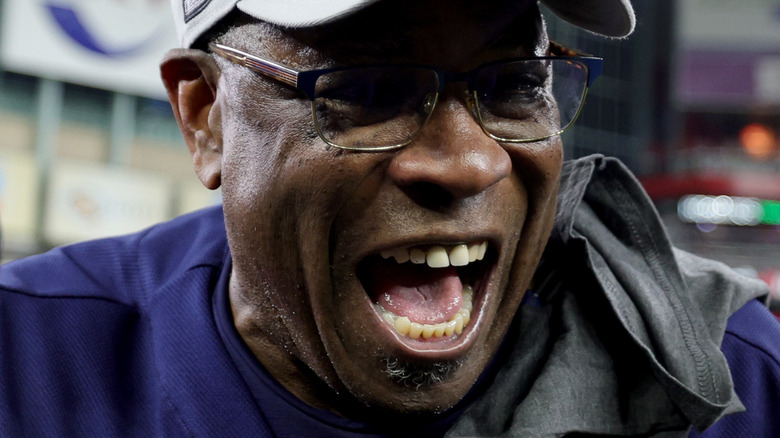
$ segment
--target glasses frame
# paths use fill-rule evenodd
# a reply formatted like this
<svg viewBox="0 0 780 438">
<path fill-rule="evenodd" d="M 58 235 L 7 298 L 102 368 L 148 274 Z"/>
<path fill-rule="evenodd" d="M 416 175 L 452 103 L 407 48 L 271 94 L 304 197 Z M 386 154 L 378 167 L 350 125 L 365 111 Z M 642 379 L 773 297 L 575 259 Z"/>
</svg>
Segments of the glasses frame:
<svg viewBox="0 0 780 438">
<path fill-rule="evenodd" d="M 429 119 L 441 93 L 447 84 L 455 82 L 466 82 L 468 87 L 467 106 L 485 134 L 494 140 L 505 143 L 525 143 L 536 142 L 560 135 L 577 120 L 581 112 L 591 84 L 603 71 L 603 58 L 583 53 L 551 41 L 549 56 L 539 57 L 523 57 L 503 59 L 483 64 L 468 72 L 447 72 L 433 66 L 418 64 L 367 64 L 301 71 L 248 53 L 238 49 L 217 43 L 209 44 L 210 49 L 216 54 L 236 64 L 240 65 L 266 77 L 270 78 L 302 91 L 311 101 L 313 122 L 319 136 L 326 144 L 341 149 L 359 151 L 385 151 L 401 148 L 413 142 L 421 134 Z M 391 145 L 374 147 L 354 147 L 339 145 L 328 139 L 322 132 L 316 117 L 315 94 L 316 81 L 321 76 L 334 72 L 362 68 L 384 66 L 406 66 L 430 69 L 438 76 L 439 87 L 430 104 L 430 108 L 417 133 L 405 142 Z M 556 132 L 540 137 L 525 139 L 514 139 L 502 138 L 492 134 L 486 129 L 478 105 L 477 93 L 474 89 L 473 72 L 488 66 L 520 61 L 539 61 L 542 60 L 571 60 L 585 65 L 587 77 L 585 87 L 580 105 L 571 121 Z"/>
</svg>

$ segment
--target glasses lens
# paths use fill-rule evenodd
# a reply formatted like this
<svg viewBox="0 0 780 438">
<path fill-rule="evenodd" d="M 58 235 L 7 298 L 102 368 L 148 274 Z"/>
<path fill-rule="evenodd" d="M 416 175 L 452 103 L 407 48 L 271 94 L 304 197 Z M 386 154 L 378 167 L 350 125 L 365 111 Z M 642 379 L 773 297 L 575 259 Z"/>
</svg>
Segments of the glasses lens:
<svg viewBox="0 0 780 438">
<path fill-rule="evenodd" d="M 579 61 L 566 59 L 542 59 L 517 61 L 487 66 L 481 69 L 475 74 L 474 87 L 476 93 L 478 115 L 485 130 L 496 138 L 519 141 L 543 139 L 560 133 L 573 122 L 580 110 L 587 86 L 588 71 L 586 66 Z"/>
<path fill-rule="evenodd" d="M 329 142 L 340 147 L 358 149 L 380 149 L 403 145 L 411 141 L 419 132 L 429 114 L 438 89 L 438 77 L 435 71 L 425 68 L 402 66 L 380 66 L 374 67 L 346 69 L 327 73 L 319 77 L 315 86 L 315 97 L 313 104 L 315 123 L 322 136 Z"/>
</svg>

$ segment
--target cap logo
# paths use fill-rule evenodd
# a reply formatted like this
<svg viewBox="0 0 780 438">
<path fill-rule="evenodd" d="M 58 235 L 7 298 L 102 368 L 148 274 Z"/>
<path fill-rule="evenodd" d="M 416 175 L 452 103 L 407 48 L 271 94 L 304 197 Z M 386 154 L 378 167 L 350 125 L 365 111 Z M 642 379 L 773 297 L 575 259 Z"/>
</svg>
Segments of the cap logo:
<svg viewBox="0 0 780 438">
<path fill-rule="evenodd" d="M 183 0 L 183 5 L 184 19 L 185 23 L 189 22 L 193 18 L 199 14 L 209 4 L 211 0 Z"/>
</svg>

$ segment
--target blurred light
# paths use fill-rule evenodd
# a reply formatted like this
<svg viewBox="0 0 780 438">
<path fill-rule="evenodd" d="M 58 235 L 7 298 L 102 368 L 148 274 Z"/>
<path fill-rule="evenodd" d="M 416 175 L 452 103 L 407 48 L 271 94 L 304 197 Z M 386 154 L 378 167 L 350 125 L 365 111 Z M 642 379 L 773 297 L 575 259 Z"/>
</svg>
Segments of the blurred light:
<svg viewBox="0 0 780 438">
<path fill-rule="evenodd" d="M 739 135 L 741 145 L 748 154 L 756 158 L 763 159 L 768 157 L 774 152 L 777 147 L 777 140 L 773 131 L 764 125 L 757 123 L 752 123 L 743 128 Z"/>
<path fill-rule="evenodd" d="M 699 223 L 695 225 L 699 230 L 705 233 L 709 233 L 712 232 L 717 229 L 718 225 L 714 224 L 703 223 Z"/>
<path fill-rule="evenodd" d="M 708 226 L 703 227 L 700 225 L 724 225 L 753 226 L 761 224 L 766 225 L 780 225 L 780 201 L 762 200 L 754 198 L 725 196 L 688 195 L 681 197 L 678 203 L 678 216 L 682 221 L 699 224 L 702 231 L 710 231 L 715 228 Z"/>
<path fill-rule="evenodd" d="M 780 202 L 776 201 L 761 201 L 763 211 L 763 215 L 761 223 L 769 225 L 780 225 Z"/>
</svg>

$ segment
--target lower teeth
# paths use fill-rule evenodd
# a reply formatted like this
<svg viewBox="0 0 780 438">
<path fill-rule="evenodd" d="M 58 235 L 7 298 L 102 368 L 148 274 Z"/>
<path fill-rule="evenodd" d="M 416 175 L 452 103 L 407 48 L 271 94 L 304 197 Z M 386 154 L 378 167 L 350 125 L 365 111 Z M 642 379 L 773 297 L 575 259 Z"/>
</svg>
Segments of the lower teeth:
<svg viewBox="0 0 780 438">
<path fill-rule="evenodd" d="M 408 317 L 402 316 L 400 317 L 388 311 L 383 311 L 383 316 L 386 321 L 395 328 L 398 333 L 413 339 L 421 339 L 439 338 L 456 334 L 460 334 L 470 321 L 471 311 L 473 307 L 473 287 L 464 284 L 462 294 L 462 305 L 456 314 L 451 317 L 449 321 L 436 324 L 422 324 L 411 321 Z"/>
</svg>

